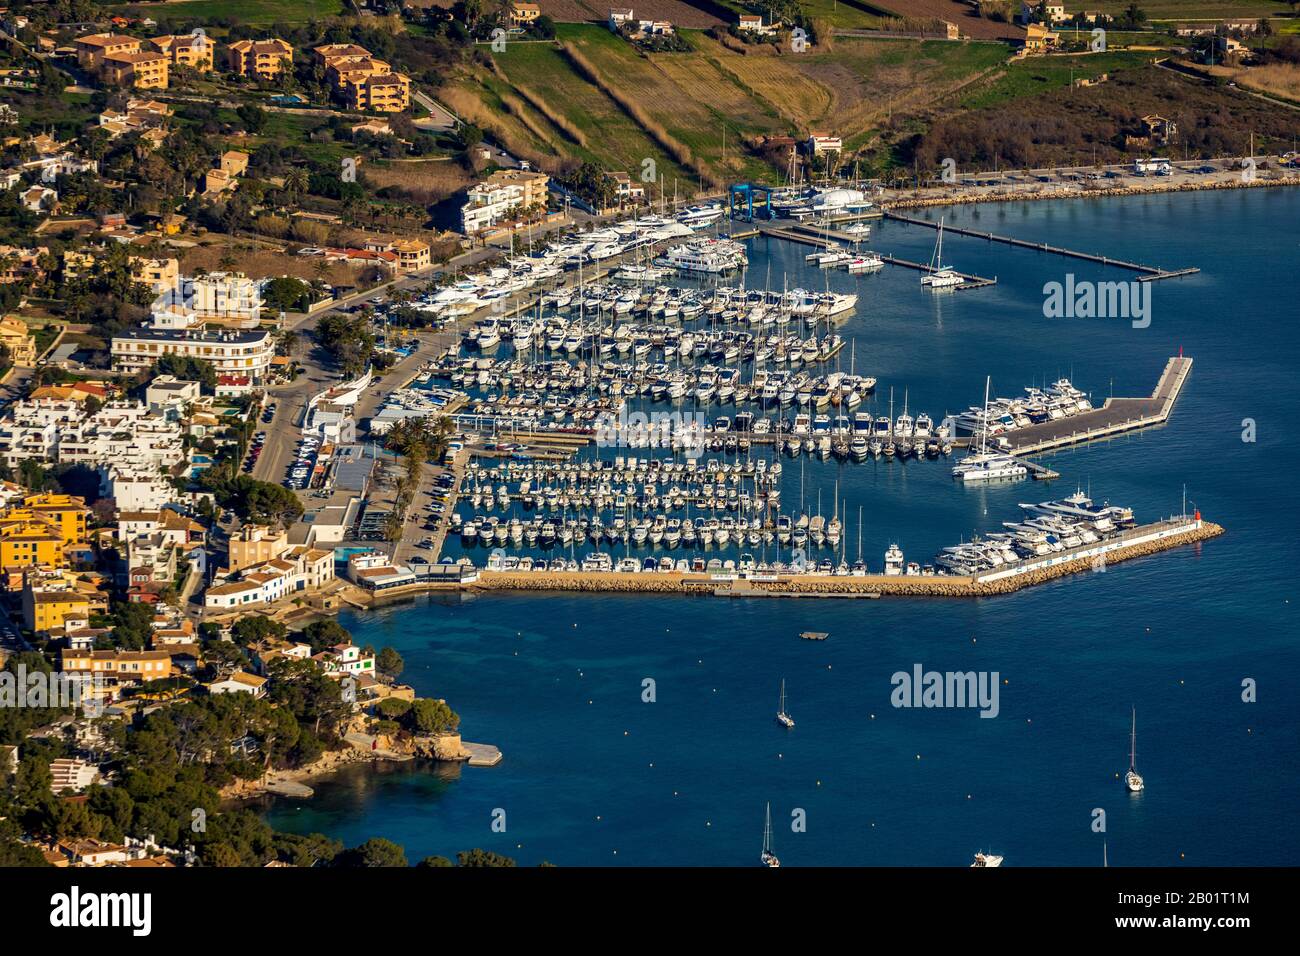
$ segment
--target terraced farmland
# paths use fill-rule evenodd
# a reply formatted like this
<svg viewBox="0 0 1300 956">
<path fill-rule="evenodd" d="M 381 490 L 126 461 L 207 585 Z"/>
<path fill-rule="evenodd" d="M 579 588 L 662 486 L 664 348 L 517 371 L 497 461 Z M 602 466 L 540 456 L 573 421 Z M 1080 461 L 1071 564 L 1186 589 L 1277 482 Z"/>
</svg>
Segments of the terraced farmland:
<svg viewBox="0 0 1300 956">
<path fill-rule="evenodd" d="M 518 43 L 493 56 L 493 69 L 479 69 L 446 94 L 450 105 L 500 138 L 506 146 L 554 170 L 564 159 L 590 160 L 612 169 L 640 170 L 643 160 L 652 158 L 667 183 L 720 182 L 772 173 L 745 145 L 764 135 L 803 134 L 812 129 L 833 130 L 856 144 L 865 140 L 891 113 L 931 110 L 968 81 L 1000 66 L 1008 54 L 1001 45 L 837 38 L 832 49 L 796 54 L 758 50 L 739 54 L 697 31 L 686 32 L 694 52 L 646 55 L 598 26 L 561 25 L 557 44 Z"/>
</svg>

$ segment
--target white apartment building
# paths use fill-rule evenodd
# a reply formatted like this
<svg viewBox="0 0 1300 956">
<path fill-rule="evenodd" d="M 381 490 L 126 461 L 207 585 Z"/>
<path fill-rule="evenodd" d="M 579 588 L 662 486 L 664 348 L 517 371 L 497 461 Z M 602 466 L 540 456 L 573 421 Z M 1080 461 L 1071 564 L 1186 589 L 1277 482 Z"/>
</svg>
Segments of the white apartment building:
<svg viewBox="0 0 1300 956">
<path fill-rule="evenodd" d="M 261 316 L 263 281 L 251 279 L 241 273 L 214 272 L 203 276 L 178 278 L 174 287 L 165 290 L 151 305 L 153 327 L 160 329 L 176 329 L 191 328 L 206 322 L 215 322 L 242 328 L 256 328 Z"/>
<path fill-rule="evenodd" d="M 258 387 L 264 383 L 275 354 L 275 344 L 271 333 L 264 330 L 215 330 L 137 328 L 127 330 L 113 338 L 111 349 L 114 370 L 133 373 L 148 370 L 164 355 L 172 354 L 202 359 L 213 364 L 218 374 L 217 395 L 239 395 Z"/>
<path fill-rule="evenodd" d="M 527 208 L 546 205 L 549 177 L 545 173 L 523 170 L 499 170 L 467 192 L 467 201 L 461 210 L 462 230 L 467 236 L 482 231 L 510 218 Z"/>
<path fill-rule="evenodd" d="M 132 470 L 159 473 L 188 461 L 180 425 L 153 413 L 144 404 L 134 401 L 116 400 L 107 403 L 98 411 L 80 422 L 62 428 L 59 433 L 56 461 L 66 464 L 83 464 L 94 467 L 109 463 Z"/>
<path fill-rule="evenodd" d="M 93 415 L 86 415 L 84 407 L 76 401 L 41 398 L 23 400 L 13 403 L 0 421 L 0 459 L 14 469 L 25 459 L 64 464 L 83 464 L 101 468 L 101 479 L 110 464 L 123 473 L 158 474 L 187 460 L 180 425 L 153 414 L 141 403 L 120 400 L 107 403 Z"/>
<path fill-rule="evenodd" d="M 178 420 L 184 416 L 185 405 L 199 402 L 201 398 L 200 383 L 192 381 L 182 381 L 173 376 L 163 375 L 155 378 L 147 385 L 145 401 L 152 413 L 171 420 Z"/>
<path fill-rule="evenodd" d="M 276 558 L 244 569 L 238 573 L 238 579 L 215 585 L 207 589 L 204 596 L 204 608 L 222 611 L 263 604 L 269 604 L 295 593 L 318 589 L 335 580 L 334 551 L 295 545 Z"/>
<path fill-rule="evenodd" d="M 0 421 L 0 458 L 11 468 L 17 468 L 23 460 L 30 459 L 42 462 L 56 461 L 60 429 L 79 423 L 84 412 L 77 400 L 27 399 L 13 403 Z"/>
<path fill-rule="evenodd" d="M 113 498 L 117 508 L 125 511 L 140 512 L 157 511 L 177 498 L 176 488 L 164 477 L 156 471 L 141 470 L 128 466 L 120 466 L 115 462 L 100 465 L 101 485 L 101 494 Z"/>
</svg>

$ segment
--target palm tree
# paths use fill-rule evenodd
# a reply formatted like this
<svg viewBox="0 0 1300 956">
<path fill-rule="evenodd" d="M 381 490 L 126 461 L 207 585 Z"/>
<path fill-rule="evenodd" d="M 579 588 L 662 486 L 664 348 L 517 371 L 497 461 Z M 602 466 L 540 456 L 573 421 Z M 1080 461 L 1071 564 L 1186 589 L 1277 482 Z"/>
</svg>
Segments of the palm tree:
<svg viewBox="0 0 1300 956">
<path fill-rule="evenodd" d="M 285 177 L 284 186 L 284 191 L 291 201 L 295 201 L 307 190 L 310 180 L 309 174 L 305 168 L 298 166 L 289 170 Z"/>
</svg>

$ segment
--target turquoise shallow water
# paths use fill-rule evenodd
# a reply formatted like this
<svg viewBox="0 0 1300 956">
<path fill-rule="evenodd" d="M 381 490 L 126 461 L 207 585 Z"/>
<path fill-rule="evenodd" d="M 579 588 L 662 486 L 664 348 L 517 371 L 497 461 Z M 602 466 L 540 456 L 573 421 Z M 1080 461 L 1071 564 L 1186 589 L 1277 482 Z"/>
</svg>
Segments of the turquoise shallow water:
<svg viewBox="0 0 1300 956">
<path fill-rule="evenodd" d="M 421 601 L 342 619 L 361 643 L 396 646 L 419 693 L 445 696 L 462 715 L 467 739 L 497 743 L 507 756 L 497 768 L 354 768 L 320 784 L 313 801 L 276 801 L 267 816 L 280 829 L 326 832 L 352 844 L 377 834 L 402 842 L 412 860 L 481 845 L 528 864 L 756 864 L 765 803 L 771 800 L 777 851 L 786 865 L 966 865 L 975 849 L 991 847 L 1013 865 L 1097 865 L 1102 837 L 1090 830 L 1093 808 L 1104 808 L 1112 865 L 1300 863 L 1300 841 L 1286 814 L 1300 796 L 1294 571 L 1296 560 L 1295 470 L 1296 265 L 1300 264 L 1300 191 L 1255 191 L 956 208 L 947 222 L 1172 267 L 1200 265 L 1200 276 L 1154 284 L 1150 328 L 1111 319 L 1044 319 L 1042 286 L 1049 281 L 1128 278 L 1125 272 L 955 236 L 944 243 L 950 265 L 1000 280 L 995 288 L 940 296 L 921 293 L 915 272 L 889 268 L 864 280 L 832 272 L 831 286 L 861 292 L 858 313 L 842 330 L 855 339 L 858 370 L 878 377 L 877 405 L 907 387 L 912 408 L 935 416 L 979 401 L 986 373 L 1000 395 L 1064 374 L 1094 396 L 1148 394 L 1166 359 L 1182 346 L 1197 364 L 1168 427 L 1052 456 L 1061 482 L 956 488 L 942 463 L 807 464 L 805 498 L 847 498 L 852 559 L 858 506 L 864 506 L 864 554 L 874 567 L 894 539 L 913 561 L 1018 515 L 1017 502 L 1059 497 L 1079 484 L 1150 519 L 1179 510 L 1182 493 L 1229 532 L 1220 539 L 988 601 L 736 601 L 608 596 L 503 596 Z M 893 709 L 889 676 L 918 662 L 928 669 L 997 671 L 1004 680 L 997 719 L 980 719 L 973 710 Z M 785 272 L 811 282 L 800 247 L 756 239 L 751 250 L 751 284 Z M 883 222 L 871 246 L 907 258 L 928 260 L 934 232 Z M 1136 798 L 1123 791 L 1130 705 L 1138 706 L 1138 762 L 1148 789 Z M 796 729 L 784 732 L 772 721 L 780 679 L 786 678 Z M 786 463 L 785 501 L 798 501 L 798 467 Z M 1259 703 L 1241 702 L 1242 679 L 1258 680 Z M 642 703 L 642 679 L 655 679 L 657 702 Z M 796 639 L 809 628 L 832 634 L 821 644 Z M 1241 441 L 1244 418 L 1256 421 L 1258 441 Z M 795 809 L 806 811 L 807 832 L 790 831 Z M 491 830 L 494 809 L 506 810 L 506 833 Z"/>
</svg>

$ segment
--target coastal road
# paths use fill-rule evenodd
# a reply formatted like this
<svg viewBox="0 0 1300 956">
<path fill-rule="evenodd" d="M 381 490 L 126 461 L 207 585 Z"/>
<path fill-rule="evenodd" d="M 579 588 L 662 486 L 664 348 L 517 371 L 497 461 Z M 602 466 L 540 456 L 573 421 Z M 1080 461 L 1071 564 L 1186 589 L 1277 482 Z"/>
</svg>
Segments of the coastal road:
<svg viewBox="0 0 1300 956">
<path fill-rule="evenodd" d="M 429 117 L 419 119 L 413 122 L 418 128 L 449 132 L 453 132 L 459 123 L 458 118 L 439 103 L 418 88 L 412 87 L 411 93 L 414 100 L 422 107 L 429 112 Z"/>
</svg>

